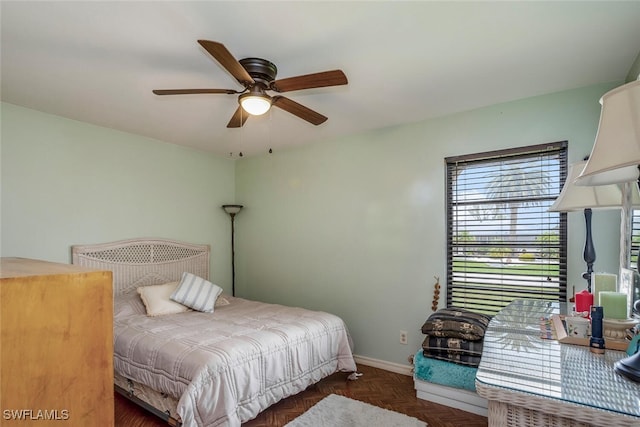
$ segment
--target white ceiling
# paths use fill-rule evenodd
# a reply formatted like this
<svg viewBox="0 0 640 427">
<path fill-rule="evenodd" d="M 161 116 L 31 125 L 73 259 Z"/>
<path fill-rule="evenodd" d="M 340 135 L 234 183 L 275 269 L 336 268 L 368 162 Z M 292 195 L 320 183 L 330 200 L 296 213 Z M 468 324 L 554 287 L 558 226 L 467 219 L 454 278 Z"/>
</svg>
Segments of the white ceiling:
<svg viewBox="0 0 640 427">
<path fill-rule="evenodd" d="M 1 1 L 1 95 L 2 101 L 78 120 L 225 155 L 253 155 L 378 128 L 408 123 L 502 102 L 604 82 L 623 81 L 640 51 L 640 1 L 564 2 L 323 2 L 115 1 L 111 2 Z M 326 123 L 316 127 L 278 108 L 262 117 L 250 117 L 243 129 L 226 129 L 226 125 L 237 106 L 237 95 L 206 95 L 154 96 L 151 89 L 198 88 L 242 88 L 197 42 L 198 38 L 222 42 L 237 59 L 260 56 L 277 64 L 279 78 L 341 68 L 350 80 L 347 86 L 290 92 L 284 95 L 329 117 Z"/>
</svg>

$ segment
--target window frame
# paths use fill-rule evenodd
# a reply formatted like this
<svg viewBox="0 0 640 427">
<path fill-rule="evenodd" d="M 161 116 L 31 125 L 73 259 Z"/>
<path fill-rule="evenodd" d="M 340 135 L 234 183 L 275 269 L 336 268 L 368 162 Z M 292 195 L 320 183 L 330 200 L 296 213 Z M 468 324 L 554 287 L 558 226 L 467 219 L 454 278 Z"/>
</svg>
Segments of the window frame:
<svg viewBox="0 0 640 427">
<path fill-rule="evenodd" d="M 640 209 L 635 209 L 635 207 L 632 211 L 631 238 L 630 259 L 627 268 L 632 269 L 638 271 L 638 259 L 640 252 Z M 640 180 L 634 184 L 640 185 Z"/>
<path fill-rule="evenodd" d="M 472 205 L 496 206 L 503 205 L 505 210 L 507 206 L 525 206 L 529 203 L 551 204 L 557 198 L 567 177 L 568 141 L 550 143 L 450 157 L 445 158 L 445 207 L 446 211 L 447 307 L 455 306 L 492 315 L 496 313 L 514 299 L 547 299 L 563 302 L 567 302 L 567 213 L 539 211 L 540 228 L 534 231 L 543 231 L 542 224 L 557 224 L 558 241 L 555 245 L 555 232 L 549 233 L 548 242 L 541 238 L 539 242 L 528 241 L 523 243 L 515 232 L 509 234 L 514 241 L 495 243 L 489 235 L 481 237 L 488 239 L 485 243 L 474 242 L 476 237 L 461 237 L 465 231 L 458 225 L 468 217 Z M 541 190 L 542 197 L 519 197 L 489 198 L 464 201 L 468 195 L 454 186 L 461 186 L 459 179 L 463 172 L 490 165 L 507 163 L 517 165 L 526 165 L 532 159 L 557 162 L 548 194 Z M 524 247 L 536 254 L 548 254 L 546 263 L 549 275 L 536 276 L 532 280 L 528 275 L 524 285 L 522 280 L 508 284 L 512 277 L 526 277 L 518 269 L 527 267 L 518 256 L 515 269 L 510 267 L 509 271 L 516 271 L 520 276 L 505 273 L 507 260 L 514 258 L 491 254 L 490 245 L 503 247 L 506 253 L 513 253 L 513 248 Z M 500 258 L 501 273 L 492 273 L 474 266 L 471 260 L 473 253 Z M 487 183 L 485 178 L 467 179 L 468 183 L 478 185 Z M 557 287 L 550 287 L 544 283 L 543 276 L 550 282 L 557 282 Z M 491 283 L 492 278 L 500 278 L 502 285 Z M 535 263 L 543 265 L 538 259 L 545 255 L 536 255 Z M 486 210 L 494 214 L 501 209 L 495 208 Z M 540 177 L 546 175 L 540 165 Z M 557 277 L 551 269 L 556 267 L 557 260 Z M 509 226 L 513 230 L 513 217 Z"/>
</svg>

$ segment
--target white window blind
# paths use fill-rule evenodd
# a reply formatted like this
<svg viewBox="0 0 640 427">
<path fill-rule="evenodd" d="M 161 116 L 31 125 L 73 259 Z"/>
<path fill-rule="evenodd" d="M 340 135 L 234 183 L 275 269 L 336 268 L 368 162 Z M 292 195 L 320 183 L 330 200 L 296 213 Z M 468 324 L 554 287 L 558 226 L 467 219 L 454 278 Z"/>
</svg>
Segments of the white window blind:
<svg viewBox="0 0 640 427">
<path fill-rule="evenodd" d="M 566 302 L 566 246 L 567 237 L 566 214 L 546 211 L 559 194 L 566 178 L 567 170 L 567 141 L 464 156 L 446 158 L 447 256 L 447 306 L 454 306 L 494 315 L 514 299 L 540 299 Z"/>
<path fill-rule="evenodd" d="M 632 223 L 632 230 L 631 253 L 631 258 L 630 263 L 627 267 L 631 269 L 637 269 L 638 255 L 640 247 L 640 210 L 634 208 L 633 212 Z"/>
</svg>

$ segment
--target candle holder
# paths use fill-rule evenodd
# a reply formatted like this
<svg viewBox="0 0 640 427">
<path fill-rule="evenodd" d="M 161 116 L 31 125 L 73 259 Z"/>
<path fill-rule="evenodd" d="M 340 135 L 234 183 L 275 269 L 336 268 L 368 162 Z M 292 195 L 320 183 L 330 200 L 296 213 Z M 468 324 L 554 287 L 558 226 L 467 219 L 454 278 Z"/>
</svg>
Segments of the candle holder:
<svg viewBox="0 0 640 427">
<path fill-rule="evenodd" d="M 627 341 L 628 330 L 634 327 L 639 321 L 635 319 L 611 319 L 603 318 L 603 334 L 605 339 L 607 340 L 611 339 L 621 341 Z"/>
</svg>

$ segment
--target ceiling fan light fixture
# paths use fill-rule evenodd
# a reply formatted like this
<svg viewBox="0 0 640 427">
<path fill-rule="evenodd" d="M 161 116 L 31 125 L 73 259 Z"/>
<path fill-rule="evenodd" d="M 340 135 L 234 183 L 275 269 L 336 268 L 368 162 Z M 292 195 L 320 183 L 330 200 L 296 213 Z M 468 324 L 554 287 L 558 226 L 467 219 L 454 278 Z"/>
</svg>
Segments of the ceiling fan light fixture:
<svg viewBox="0 0 640 427">
<path fill-rule="evenodd" d="M 276 80 L 277 70 L 276 65 L 265 59 L 253 57 L 236 60 L 232 53 L 221 43 L 209 40 L 198 40 L 198 43 L 244 88 L 241 92 L 233 89 L 170 89 L 152 90 L 155 95 L 215 94 L 241 95 L 237 98 L 238 105 L 227 125 L 227 128 L 241 128 L 250 116 L 262 115 L 271 109 L 272 105 L 299 118 L 317 126 L 325 122 L 329 118 L 286 97 L 280 95 L 272 96 L 268 95 L 266 91 L 284 92 L 297 91 L 305 89 L 321 88 L 349 84 L 343 70 L 332 70 L 302 75 Z"/>
<path fill-rule="evenodd" d="M 244 110 L 248 113 L 252 115 L 261 115 L 265 113 L 270 109 L 271 105 L 271 98 L 267 94 L 250 92 L 245 94 L 240 95 L 239 100 L 240 104 Z"/>
</svg>

